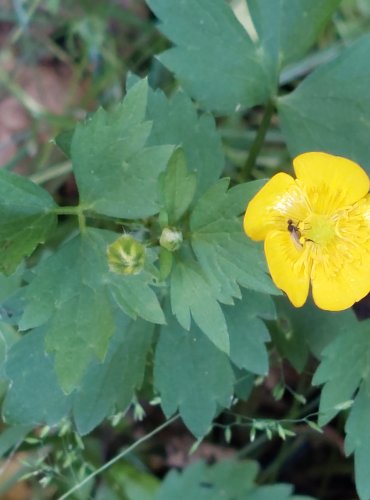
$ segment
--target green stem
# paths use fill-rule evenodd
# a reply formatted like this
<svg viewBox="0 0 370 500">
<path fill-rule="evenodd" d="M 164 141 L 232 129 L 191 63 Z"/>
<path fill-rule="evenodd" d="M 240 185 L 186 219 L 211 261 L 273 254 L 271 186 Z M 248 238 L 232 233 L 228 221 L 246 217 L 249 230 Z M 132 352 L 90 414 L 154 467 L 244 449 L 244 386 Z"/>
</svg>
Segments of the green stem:
<svg viewBox="0 0 370 500">
<path fill-rule="evenodd" d="M 96 213 L 92 211 L 87 207 L 79 205 L 77 206 L 59 206 L 54 209 L 54 213 L 58 215 L 73 215 L 78 217 L 79 226 L 81 232 L 84 232 L 86 228 L 86 219 L 94 219 L 101 222 L 106 221 L 110 223 L 121 227 L 132 224 L 132 222 L 125 219 L 121 219 L 114 217 Z"/>
<path fill-rule="evenodd" d="M 264 142 L 265 137 L 271 121 L 274 111 L 274 105 L 273 101 L 269 101 L 266 106 L 262 121 L 258 130 L 254 141 L 251 146 L 247 159 L 244 166 L 244 175 L 245 179 L 249 179 L 251 176 L 251 171 L 255 165 L 256 161 Z"/>
<path fill-rule="evenodd" d="M 79 228 L 81 233 L 84 233 L 86 229 L 86 218 L 84 213 L 84 209 L 83 207 L 79 205 L 80 206 L 74 206 L 58 207 L 53 211 L 58 215 L 73 215 L 77 216 L 78 220 Z"/>
<path fill-rule="evenodd" d="M 32 174 L 29 178 L 31 181 L 37 184 L 42 184 L 59 177 L 69 174 L 72 170 L 72 166 L 71 162 L 67 161 L 67 162 L 60 163 L 36 173 Z"/>
<path fill-rule="evenodd" d="M 83 234 L 86 230 L 86 220 L 85 216 L 82 211 L 78 213 L 78 220 L 80 233 Z"/>
<path fill-rule="evenodd" d="M 83 212 L 83 210 L 81 206 L 63 206 L 55 208 L 54 213 L 56 213 L 58 215 L 74 215 L 79 216 L 79 214 Z"/>
<path fill-rule="evenodd" d="M 136 448 L 157 434 L 170 425 L 179 418 L 179 415 L 175 415 L 175 416 L 165 422 L 161 425 L 156 428 L 152 431 L 136 441 L 130 446 L 124 450 L 107 462 L 101 467 L 93 472 L 91 474 L 84 478 L 84 480 L 77 484 L 60 497 L 59 496 L 58 500 L 64 500 L 69 497 L 75 492 L 88 482 L 106 470 L 110 467 L 115 463 L 130 453 Z"/>
</svg>

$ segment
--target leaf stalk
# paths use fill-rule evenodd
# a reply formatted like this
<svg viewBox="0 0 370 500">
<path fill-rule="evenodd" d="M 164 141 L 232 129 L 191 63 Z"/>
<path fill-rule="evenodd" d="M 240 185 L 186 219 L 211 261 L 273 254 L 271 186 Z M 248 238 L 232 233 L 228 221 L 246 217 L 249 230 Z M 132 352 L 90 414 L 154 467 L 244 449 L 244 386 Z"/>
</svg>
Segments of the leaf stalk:
<svg viewBox="0 0 370 500">
<path fill-rule="evenodd" d="M 275 108 L 274 103 L 271 99 L 266 105 L 263 117 L 255 138 L 250 148 L 248 156 L 244 166 L 244 177 L 246 180 L 250 178 L 252 169 L 255 165 L 256 161 L 264 142 L 265 137 L 269 127 Z"/>
</svg>

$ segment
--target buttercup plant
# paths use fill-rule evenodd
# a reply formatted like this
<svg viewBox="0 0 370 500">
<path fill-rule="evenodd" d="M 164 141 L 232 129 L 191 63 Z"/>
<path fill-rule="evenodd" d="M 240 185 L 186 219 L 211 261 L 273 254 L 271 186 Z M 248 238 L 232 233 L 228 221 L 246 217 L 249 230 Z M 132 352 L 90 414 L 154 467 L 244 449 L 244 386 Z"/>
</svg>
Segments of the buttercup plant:
<svg viewBox="0 0 370 500">
<path fill-rule="evenodd" d="M 0 341 L 0 392 L 5 430 L 0 436 L 0 451 L 6 449 L 5 467 L 28 432 L 34 433 L 25 449 L 32 469 L 33 445 L 42 452 L 29 476 L 50 487 L 50 495 L 63 500 L 75 493 L 86 497 L 170 500 L 182 497 L 237 499 L 355 498 L 355 485 L 360 500 L 370 500 L 370 328 L 365 299 L 370 289 L 370 120 L 369 75 L 370 34 L 344 41 L 343 19 L 356 3 L 355 18 L 366 9 L 366 0 L 347 0 L 342 10 L 340 0 L 153 0 L 90 2 L 4 2 L 20 5 L 16 13 L 3 16 L 8 24 L 19 18 L 21 28 L 11 32 L 5 53 L 0 49 L 0 82 L 9 86 L 9 96 L 20 98 L 44 138 L 46 120 L 54 134 L 45 148 L 32 157 L 32 169 L 12 169 L 33 143 L 27 134 L 25 146 L 0 172 Z M 48 52 L 71 72 L 72 89 L 84 78 L 83 87 L 64 117 L 56 117 L 23 92 L 7 58 L 23 29 L 28 38 L 37 33 L 36 44 L 22 43 L 14 49 L 14 57 L 42 42 L 40 57 L 43 67 Z M 230 449 L 233 460 L 219 459 L 211 467 L 199 461 L 162 479 L 155 474 L 169 463 L 166 439 L 175 435 L 179 443 L 189 443 L 188 431 L 195 440 L 192 451 L 207 437 L 212 446 L 199 451 Z M 354 456 L 354 471 L 344 463 L 342 450 Z M 118 32 L 127 38 L 120 45 L 111 37 Z M 154 63 L 147 55 L 165 49 Z M 295 176 L 285 173 L 293 158 Z M 71 31 L 65 30 L 65 16 L 70 16 Z M 134 69 L 122 81 L 122 68 Z M 61 13 L 54 27 L 52 9 Z M 129 29 L 118 30 L 119 23 L 131 23 Z M 334 463 L 325 455 L 332 446 Z M 310 497 L 295 496 L 294 487 Z M 348 494 L 336 489 L 348 484 Z M 117 453 L 116 447 L 134 441 Z M 150 439 L 154 445 L 138 448 Z M 128 15 L 131 4 L 138 13 Z M 107 426 L 88 437 L 101 424 Z M 68 191 L 62 185 L 68 174 Z M 265 465 L 261 471 L 256 456 Z"/>
<path fill-rule="evenodd" d="M 348 159 L 320 152 L 312 152 L 300 155 L 293 160 L 296 179 L 285 173 L 280 173 L 271 178 L 253 199 L 249 203 L 244 218 L 244 230 L 254 241 L 264 240 L 264 248 L 270 273 L 276 285 L 286 292 L 293 305 L 300 307 L 305 303 L 311 283 L 313 298 L 317 306 L 325 310 L 338 311 L 348 308 L 368 294 L 370 290 L 370 211 L 369 178 L 365 171 L 354 162 Z"/>
</svg>

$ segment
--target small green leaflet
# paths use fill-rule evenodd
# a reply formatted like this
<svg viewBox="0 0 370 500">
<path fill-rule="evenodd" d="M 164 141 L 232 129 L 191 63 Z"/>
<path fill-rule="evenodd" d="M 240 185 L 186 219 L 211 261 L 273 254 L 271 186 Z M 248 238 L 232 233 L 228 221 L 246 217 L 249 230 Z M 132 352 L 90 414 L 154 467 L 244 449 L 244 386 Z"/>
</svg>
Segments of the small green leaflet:
<svg viewBox="0 0 370 500">
<path fill-rule="evenodd" d="M 8 275 L 12 274 L 24 257 L 29 256 L 39 244 L 44 242 L 56 225 L 56 216 L 54 212 L 56 205 L 50 195 L 40 187 L 23 177 L 8 172 L 2 168 L 0 172 L 0 271 Z"/>
<path fill-rule="evenodd" d="M 370 48 L 370 35 L 366 35 L 344 50 L 341 55 L 334 60 L 321 66 L 316 70 L 299 85 L 294 92 L 278 99 L 278 106 L 283 132 L 286 138 L 290 152 L 294 156 L 305 151 L 325 151 L 330 153 L 344 156 L 357 162 L 370 172 L 369 140 L 370 132 L 370 120 L 369 77 L 368 64 Z"/>
<path fill-rule="evenodd" d="M 313 379 L 314 384 L 325 384 L 322 390 L 319 409 L 320 413 L 319 420 L 319 425 L 324 425 L 332 419 L 341 410 L 350 409 L 350 414 L 346 424 L 346 433 L 345 450 L 347 455 L 354 453 L 355 457 L 355 467 L 356 487 L 361 500 L 368 500 L 370 496 L 370 482 L 368 470 L 370 447 L 370 379 L 369 375 L 370 355 L 370 320 L 358 322 L 353 314 L 352 326 L 347 320 L 346 327 L 332 343 L 327 346 L 323 353 L 323 359 Z"/>
<path fill-rule="evenodd" d="M 183 150 L 179 148 L 175 150 L 169 162 L 168 167 L 161 177 L 160 181 L 162 203 L 167 215 L 168 223 L 170 225 L 176 224 L 186 211 L 193 199 L 196 188 L 196 177 L 194 173 L 189 173 L 187 169 L 185 156 Z"/>
<path fill-rule="evenodd" d="M 322 426 L 331 420 L 341 409 L 350 406 L 350 402 L 362 379 L 368 377 L 368 369 L 370 361 L 370 321 L 359 322 L 354 317 L 352 326 L 347 329 L 331 343 L 326 348 L 323 352 L 323 358 L 313 378 L 313 384 L 317 385 L 321 384 L 325 384 L 322 390 L 320 402 L 320 406 L 319 425 Z"/>
<path fill-rule="evenodd" d="M 165 168 L 173 150 L 173 146 L 160 146 L 146 147 L 145 144 L 149 136 L 152 125 L 145 118 L 147 102 L 148 85 L 146 80 L 142 80 L 130 89 L 122 104 L 109 113 L 100 109 L 91 117 L 76 127 L 71 146 L 72 161 L 80 196 L 80 202 L 83 207 L 110 216 L 133 219 L 151 216 L 159 211 L 157 195 L 158 176 Z"/>
<path fill-rule="evenodd" d="M 238 285 L 265 293 L 280 294 L 267 274 L 265 259 L 260 245 L 252 241 L 244 234 L 240 217 L 252 196 L 262 187 L 262 182 L 258 181 L 238 185 L 228 190 L 229 180 L 224 178 L 208 190 L 199 200 L 190 217 L 191 244 L 206 278 L 220 301 L 229 304 L 233 304 L 233 297 L 240 297 L 240 290 Z"/>
<path fill-rule="evenodd" d="M 363 382 L 357 395 L 355 400 L 345 427 L 346 433 L 345 448 L 346 456 L 354 453 L 355 469 L 355 481 L 357 491 L 361 500 L 369 500 L 370 496 L 369 458 L 370 450 L 370 381 L 369 376 Z"/>
<path fill-rule="evenodd" d="M 219 408 L 229 407 L 233 391 L 234 376 L 227 355 L 216 348 L 212 342 L 194 325 L 189 332 L 184 330 L 172 316 L 167 326 L 162 326 L 155 354 L 154 377 L 154 385 L 160 394 L 162 408 L 167 418 L 178 409 L 185 424 L 195 436 L 201 437 L 206 434 Z"/>
<path fill-rule="evenodd" d="M 184 469 L 182 473 L 175 470 L 170 471 L 164 480 L 161 486 L 154 497 L 154 500 L 187 500 L 191 498 L 198 500 L 227 500 L 243 498 L 254 488 L 254 481 L 258 471 L 258 466 L 256 462 L 251 461 L 239 462 L 228 460 L 223 460 L 212 466 L 208 466 L 202 461 L 195 462 Z"/>
<path fill-rule="evenodd" d="M 55 353 L 56 371 L 62 387 L 65 392 L 69 393 L 78 385 L 88 365 L 95 359 L 103 360 L 106 354 L 109 341 L 116 329 L 116 304 L 126 313 L 134 318 L 140 316 L 153 322 L 163 323 L 165 320 L 157 298 L 150 286 L 152 278 L 148 270 L 134 276 L 122 276 L 109 271 L 106 254 L 107 246 L 117 238 L 117 234 L 102 230 L 92 229 L 64 244 L 60 250 L 37 266 L 34 279 L 25 290 L 26 307 L 20 322 L 20 329 L 25 330 L 45 324 L 47 329 L 46 342 L 47 350 Z"/>
<path fill-rule="evenodd" d="M 59 385 L 54 369 L 52 356 L 45 354 L 44 341 L 44 332 L 38 329 L 26 335 L 13 345 L 9 352 L 5 370 L 7 375 L 11 382 L 3 406 L 3 417 L 5 421 L 13 425 L 33 425 L 42 424 L 55 425 L 64 417 L 68 415 L 70 406 L 71 396 L 65 396 Z"/>
<path fill-rule="evenodd" d="M 71 156 L 71 146 L 74 132 L 74 128 L 70 130 L 62 131 L 55 137 L 54 142 L 59 148 L 66 156 L 68 158 L 72 157 Z"/>
<path fill-rule="evenodd" d="M 223 114 L 233 112 L 240 106 L 249 107 L 266 102 L 271 93 L 272 79 L 264 65 L 264 55 L 251 40 L 225 0 L 177 0 L 175 5 L 172 0 L 147 0 L 148 4 L 160 21 L 159 28 L 173 43 L 174 47 L 159 56 L 159 60 L 174 73 L 187 91 L 207 109 Z"/>
<path fill-rule="evenodd" d="M 152 500 L 160 482 L 161 481 L 148 470 L 130 462 L 121 460 L 110 467 L 106 472 L 106 480 L 101 482 L 94 494 L 94 500 Z"/>
<path fill-rule="evenodd" d="M 322 359 L 322 354 L 326 346 L 332 342 L 346 331 L 357 327 L 357 321 L 353 311 L 350 309 L 333 313 L 319 309 L 310 299 L 302 308 L 295 308 L 284 296 L 276 300 L 281 331 L 287 338 L 284 342 L 280 341 L 283 355 L 287 357 L 296 369 L 302 370 L 309 354 L 310 350 L 318 359 Z"/>
<path fill-rule="evenodd" d="M 172 272 L 170 284 L 170 294 L 172 311 L 183 328 L 189 331 L 191 326 L 191 316 L 199 327 L 220 350 L 228 354 L 230 349 L 228 332 L 224 315 L 212 288 L 204 277 L 198 265 L 195 261 L 177 259 Z"/>
<path fill-rule="evenodd" d="M 89 367 L 82 385 L 74 395 L 73 413 L 77 428 L 81 434 L 87 434 L 92 430 L 107 416 L 116 411 L 124 411 L 128 408 L 137 389 L 141 387 L 144 377 L 147 356 L 152 340 L 154 325 L 141 320 L 131 321 L 126 317 L 120 326 L 118 334 L 113 338 L 106 358 L 103 364 L 95 362 Z"/>
<path fill-rule="evenodd" d="M 0 275 L 0 303 L 3 303 L 7 299 L 17 292 L 21 286 L 23 275 L 25 268 L 24 264 L 21 264 L 11 276 Z"/>
<path fill-rule="evenodd" d="M 275 318 L 276 314 L 273 302 L 269 296 L 246 290 L 244 291 L 242 300 L 237 300 L 234 306 L 224 306 L 223 309 L 227 323 L 230 340 L 230 357 L 232 361 L 238 368 L 247 370 L 258 375 L 267 375 L 269 367 L 268 358 L 268 353 L 265 344 L 271 339 L 266 326 L 260 318 L 271 319 Z"/>
<path fill-rule="evenodd" d="M 270 56 L 277 70 L 291 61 L 300 58 L 314 43 L 322 30 L 338 6 L 341 0 L 247 0 L 250 13 L 257 32 L 259 41 L 263 48 Z"/>
<path fill-rule="evenodd" d="M 184 469 L 182 473 L 175 470 L 170 471 L 154 496 L 154 500 L 187 500 L 191 498 L 199 500 L 309 500 L 309 497 L 300 497 L 292 495 L 292 486 L 285 484 L 275 484 L 267 486 L 260 486 L 255 483 L 259 468 L 256 461 L 245 461 L 223 460 L 210 466 L 201 461 L 195 462 Z"/>
<path fill-rule="evenodd" d="M 7 452 L 11 452 L 11 450 L 19 446 L 19 443 L 23 442 L 27 435 L 32 430 L 32 426 L 8 426 L 1 432 L 0 439 L 0 457 L 4 457 Z"/>
<path fill-rule="evenodd" d="M 198 115 L 197 109 L 189 97 L 181 90 L 176 91 L 173 95 L 167 98 L 161 90 L 149 90 L 147 112 L 147 119 L 153 121 L 152 129 L 148 141 L 148 146 L 171 144 L 181 147 L 184 152 L 189 170 L 197 175 L 197 188 L 196 197 L 201 194 L 218 179 L 224 167 L 224 156 L 221 138 L 217 130 L 214 118 L 209 114 Z"/>
<path fill-rule="evenodd" d="M 305 314 L 305 308 L 301 308 L 297 309 L 292 306 L 286 297 L 278 297 L 276 301 L 278 316 L 278 321 L 270 324 L 269 327 L 273 344 L 282 358 L 287 359 L 298 373 L 302 373 L 306 365 L 309 355 L 309 350 L 305 334 L 310 333 L 314 330 L 316 324 L 314 319 L 315 315 L 315 311 L 312 312 L 313 318 L 309 320 Z M 325 323 L 325 317 L 320 317 L 324 325 Z M 295 324 L 293 318 L 295 319 L 297 324 Z M 315 309 L 319 310 L 315 305 Z M 336 337 L 336 332 L 333 333 Z M 297 315 L 296 311 L 299 311 Z M 332 333 L 330 330 L 328 333 Z"/>
<path fill-rule="evenodd" d="M 36 329 L 23 337 L 11 348 L 6 365 L 6 372 L 11 382 L 3 407 L 3 416 L 8 423 L 26 425 L 57 424 L 64 418 L 73 415 L 79 433 L 87 434 L 105 418 L 115 411 L 125 411 L 129 405 L 137 388 L 141 386 L 144 377 L 146 358 L 152 339 L 153 325 L 140 320 L 134 322 L 121 315 L 119 332 L 112 339 L 104 363 L 94 362 L 89 366 L 78 390 L 67 396 L 61 391 L 54 368 L 53 357 L 44 351 L 45 335 L 44 330 Z"/>
</svg>

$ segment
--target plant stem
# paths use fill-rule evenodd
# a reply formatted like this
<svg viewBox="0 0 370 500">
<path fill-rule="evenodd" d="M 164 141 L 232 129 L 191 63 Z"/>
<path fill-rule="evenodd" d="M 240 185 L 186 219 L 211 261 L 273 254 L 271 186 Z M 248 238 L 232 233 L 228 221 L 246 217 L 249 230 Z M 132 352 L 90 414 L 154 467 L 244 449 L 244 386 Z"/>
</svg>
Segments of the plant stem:
<svg viewBox="0 0 370 500">
<path fill-rule="evenodd" d="M 77 216 L 78 219 L 79 229 L 81 233 L 84 233 L 86 229 L 86 217 L 84 213 L 84 207 L 80 205 L 76 206 L 57 207 L 54 211 L 57 215 L 73 215 Z"/>
<path fill-rule="evenodd" d="M 72 170 L 72 166 L 71 162 L 67 161 L 67 162 L 60 163 L 36 173 L 30 175 L 29 179 L 33 182 L 37 184 L 42 184 L 59 177 L 69 174 Z"/>
<path fill-rule="evenodd" d="M 179 418 L 179 415 L 175 415 L 175 416 L 165 422 L 146 435 L 136 441 L 130 446 L 111 459 L 110 461 L 106 462 L 103 466 L 96 470 L 86 477 L 81 482 L 77 484 L 60 497 L 59 496 L 58 500 L 64 500 L 69 497 L 78 490 L 89 481 L 106 470 L 114 464 L 132 451 L 146 441 L 150 439 L 157 434 L 170 425 Z"/>
<path fill-rule="evenodd" d="M 79 229 L 81 234 L 85 232 L 86 230 L 86 218 L 82 211 L 78 213 L 78 219 Z"/>
<path fill-rule="evenodd" d="M 79 214 L 83 212 L 83 208 L 80 206 L 61 206 L 56 208 L 55 207 L 54 213 L 56 213 L 58 215 L 74 215 L 79 216 Z"/>
<path fill-rule="evenodd" d="M 266 105 L 263 117 L 255 138 L 252 144 L 246 161 L 244 167 L 244 175 L 245 179 L 249 179 L 251 176 L 251 172 L 255 164 L 256 160 L 263 145 L 265 137 L 271 121 L 274 111 L 274 104 L 271 99 Z"/>
</svg>

